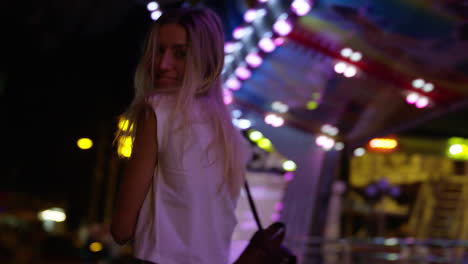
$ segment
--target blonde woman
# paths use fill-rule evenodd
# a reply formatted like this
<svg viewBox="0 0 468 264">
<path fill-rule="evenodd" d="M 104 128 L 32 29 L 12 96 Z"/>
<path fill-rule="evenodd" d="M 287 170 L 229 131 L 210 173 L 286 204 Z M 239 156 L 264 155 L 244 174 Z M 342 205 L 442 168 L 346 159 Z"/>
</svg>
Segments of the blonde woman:
<svg viewBox="0 0 468 264">
<path fill-rule="evenodd" d="M 245 173 L 245 166 L 249 156 L 248 145 L 237 130 L 233 127 L 229 113 L 223 102 L 220 76 L 224 61 L 224 43 L 222 27 L 219 17 L 211 10 L 204 8 L 186 8 L 165 12 L 150 30 L 144 53 L 137 67 L 135 78 L 135 96 L 130 106 L 123 116 L 130 121 L 131 130 L 120 132 L 117 136 L 130 136 L 134 138 L 132 155 L 128 161 L 120 188 L 111 227 L 112 236 L 121 245 L 132 240 L 135 258 L 145 263 L 174 264 L 194 263 L 215 264 L 227 263 L 232 232 L 237 222 L 234 213 Z"/>
</svg>

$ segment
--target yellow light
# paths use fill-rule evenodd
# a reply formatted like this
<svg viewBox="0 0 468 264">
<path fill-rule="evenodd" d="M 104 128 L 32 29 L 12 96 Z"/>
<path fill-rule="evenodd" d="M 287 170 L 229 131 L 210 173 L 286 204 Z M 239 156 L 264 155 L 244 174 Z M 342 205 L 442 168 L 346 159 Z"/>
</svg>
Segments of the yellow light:
<svg viewBox="0 0 468 264">
<path fill-rule="evenodd" d="M 391 150 L 395 149 L 398 145 L 398 143 L 395 139 L 387 138 L 374 138 L 369 142 L 369 146 L 374 149 L 380 149 Z"/>
<path fill-rule="evenodd" d="M 124 118 L 120 118 L 118 125 L 119 129 L 121 129 L 123 131 L 127 131 L 129 127 L 129 120 Z M 130 127 L 130 131 L 133 130 L 133 123 Z"/>
<path fill-rule="evenodd" d="M 87 138 L 81 138 L 77 140 L 77 145 L 79 148 L 84 150 L 89 149 L 93 146 L 93 141 L 91 139 Z"/>
<path fill-rule="evenodd" d="M 309 101 L 306 106 L 308 110 L 313 110 L 317 108 L 318 107 L 318 103 L 315 101 Z"/>
<path fill-rule="evenodd" d="M 264 137 L 262 133 L 259 131 L 254 130 L 250 130 L 248 133 L 249 139 L 255 142 L 259 141 L 261 139 Z"/>
<path fill-rule="evenodd" d="M 90 244 L 89 247 L 90 251 L 95 252 L 97 252 L 102 251 L 103 247 L 103 245 L 99 242 L 94 242 Z"/>
<path fill-rule="evenodd" d="M 468 139 L 461 138 L 457 137 L 453 137 L 448 139 L 448 147 L 446 151 L 448 157 L 459 160 L 468 160 Z"/>
<path fill-rule="evenodd" d="M 283 169 L 286 171 L 295 171 L 297 167 L 297 166 L 294 161 L 289 160 L 287 160 L 283 162 Z"/>
<path fill-rule="evenodd" d="M 273 150 L 273 146 L 270 140 L 266 138 L 263 138 L 259 140 L 258 143 L 257 143 L 260 148 L 268 152 L 271 152 Z"/>
<path fill-rule="evenodd" d="M 456 144 L 451 146 L 450 146 L 449 150 L 450 154 L 455 155 L 459 154 L 463 152 L 463 148 L 461 144 Z"/>
<path fill-rule="evenodd" d="M 133 142 L 132 137 L 128 136 L 124 136 L 119 139 L 118 149 L 117 149 L 119 156 L 121 156 L 127 158 L 131 157 Z"/>
</svg>

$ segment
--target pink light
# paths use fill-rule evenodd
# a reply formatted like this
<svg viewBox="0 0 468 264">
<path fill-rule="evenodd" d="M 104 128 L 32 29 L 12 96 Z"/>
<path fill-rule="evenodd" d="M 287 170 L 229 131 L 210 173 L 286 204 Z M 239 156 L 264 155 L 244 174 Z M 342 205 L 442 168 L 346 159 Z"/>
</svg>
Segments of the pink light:
<svg viewBox="0 0 468 264">
<path fill-rule="evenodd" d="M 234 77 L 230 77 L 226 82 L 226 87 L 232 90 L 239 90 L 241 87 L 241 83 L 238 79 Z"/>
<path fill-rule="evenodd" d="M 238 78 L 242 80 L 245 80 L 251 77 L 251 72 L 247 67 L 243 66 L 240 66 L 236 68 L 235 73 Z"/>
<path fill-rule="evenodd" d="M 408 94 L 406 98 L 406 102 L 409 104 L 414 104 L 418 101 L 419 97 L 419 95 L 417 93 L 413 92 L 409 94 Z"/>
<path fill-rule="evenodd" d="M 247 64 L 253 68 L 257 68 L 258 67 L 262 64 L 263 60 L 258 54 L 259 53 L 252 52 L 254 53 L 249 53 L 246 58 L 246 60 Z"/>
<path fill-rule="evenodd" d="M 285 181 L 287 182 L 291 181 L 294 177 L 294 174 L 292 172 L 288 172 L 283 175 L 285 176 L 283 176 Z"/>
<path fill-rule="evenodd" d="M 284 204 L 281 202 L 277 202 L 275 205 L 275 210 L 278 212 L 282 211 L 284 207 Z"/>
<path fill-rule="evenodd" d="M 274 39 L 274 43 L 276 46 L 280 46 L 284 44 L 285 40 L 285 39 L 281 37 L 278 37 Z"/>
<path fill-rule="evenodd" d="M 426 97 L 421 97 L 417 100 L 416 105 L 416 107 L 419 108 L 424 108 L 428 106 L 429 104 L 429 99 Z"/>
<path fill-rule="evenodd" d="M 305 0 L 294 0 L 294 1 L 291 6 L 292 11 L 298 15 L 299 16 L 303 16 L 307 14 L 310 10 L 311 9 L 311 5 L 309 1 Z"/>
<path fill-rule="evenodd" d="M 272 215 L 271 219 L 274 223 L 275 222 L 277 221 L 280 220 L 281 215 L 279 213 L 275 213 L 273 214 Z"/>
<path fill-rule="evenodd" d="M 233 101 L 233 95 L 231 91 L 227 89 L 223 89 L 223 99 L 225 104 L 228 105 L 232 103 Z"/>
<path fill-rule="evenodd" d="M 244 37 L 247 34 L 252 31 L 252 29 L 248 27 L 242 28 L 244 27 L 238 27 L 234 29 L 233 33 L 233 37 L 236 39 L 240 39 Z"/>
<path fill-rule="evenodd" d="M 317 142 L 315 143 L 319 146 L 323 146 L 328 143 L 326 142 L 328 141 L 326 136 L 320 135 L 322 136 L 317 137 L 315 142 Z"/>
<path fill-rule="evenodd" d="M 267 115 L 266 115 L 264 119 L 265 123 L 272 125 L 275 121 L 276 120 L 276 116 L 273 114 L 269 114 Z"/>
<path fill-rule="evenodd" d="M 259 41 L 258 46 L 265 52 L 269 53 L 273 51 L 274 51 L 275 47 L 276 47 L 273 41 L 268 37 L 264 37 Z"/>
<path fill-rule="evenodd" d="M 230 42 L 226 42 L 224 45 L 224 49 L 225 53 L 230 53 L 234 52 L 237 48 L 237 44 L 235 43 Z"/>
<path fill-rule="evenodd" d="M 284 120 L 283 118 L 278 116 L 274 114 L 270 114 L 266 115 L 264 120 L 265 122 L 266 123 L 272 125 L 274 127 L 279 127 L 283 125 L 284 124 Z"/>
<path fill-rule="evenodd" d="M 248 23 L 249 23 L 255 20 L 257 16 L 257 11 L 254 9 L 251 9 L 247 10 L 244 14 L 244 21 Z"/>
<path fill-rule="evenodd" d="M 285 36 L 289 34 L 292 30 L 292 24 L 287 21 L 283 19 L 279 19 L 281 20 L 277 20 L 273 26 L 274 31 L 280 35 L 281 36 Z"/>
<path fill-rule="evenodd" d="M 280 117 L 276 117 L 275 121 L 271 124 L 274 127 L 279 127 L 283 125 L 284 123 L 284 119 Z"/>
</svg>

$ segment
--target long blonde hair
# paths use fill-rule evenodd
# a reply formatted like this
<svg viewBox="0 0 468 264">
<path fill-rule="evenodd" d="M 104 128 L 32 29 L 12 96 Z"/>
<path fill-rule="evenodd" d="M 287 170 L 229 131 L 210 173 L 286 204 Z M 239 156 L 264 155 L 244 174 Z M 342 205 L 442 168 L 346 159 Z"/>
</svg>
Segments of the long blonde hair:
<svg viewBox="0 0 468 264">
<path fill-rule="evenodd" d="M 176 115 L 182 115 L 182 128 L 191 127 L 192 123 L 189 117 L 189 110 L 196 96 L 210 101 L 204 106 L 215 136 L 208 149 L 220 146 L 224 163 L 223 183 L 220 188 L 226 184 L 232 197 L 237 196 L 243 183 L 245 172 L 245 158 L 241 143 L 242 137 L 232 124 L 231 118 L 228 109 L 224 103 L 221 82 L 221 74 L 224 63 L 224 36 L 221 22 L 218 16 L 208 8 L 184 8 L 165 12 L 152 27 L 146 41 L 144 53 L 137 66 L 134 81 L 135 94 L 129 108 L 120 116 L 128 120 L 127 126 L 135 129 L 117 130 L 116 141 L 123 136 L 134 137 L 137 126 L 137 118 L 143 107 L 148 96 L 154 93 L 168 93 L 176 95 L 176 101 L 175 106 L 172 110 L 168 120 L 175 120 Z M 188 46 L 185 64 L 185 72 L 181 87 L 176 89 L 170 88 L 155 87 L 154 83 L 156 66 L 155 61 L 158 50 L 158 38 L 159 28 L 165 24 L 178 24 L 185 28 L 188 38 Z"/>
</svg>

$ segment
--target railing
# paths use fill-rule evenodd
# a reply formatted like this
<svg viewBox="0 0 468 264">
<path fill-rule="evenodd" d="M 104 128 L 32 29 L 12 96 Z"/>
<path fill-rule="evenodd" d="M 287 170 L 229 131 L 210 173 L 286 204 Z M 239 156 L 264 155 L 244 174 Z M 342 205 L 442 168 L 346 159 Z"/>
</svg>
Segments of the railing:
<svg viewBox="0 0 468 264">
<path fill-rule="evenodd" d="M 461 264 L 468 263 L 468 247 L 468 240 L 427 239 L 421 240 L 410 238 L 376 238 L 368 239 L 346 238 L 334 240 L 325 240 L 321 238 L 308 238 L 304 239 L 289 240 L 288 243 L 293 251 L 300 248 L 304 253 L 299 256 L 299 264 L 353 264 L 396 263 L 400 264 L 426 263 L 424 264 L 440 263 Z"/>
</svg>

